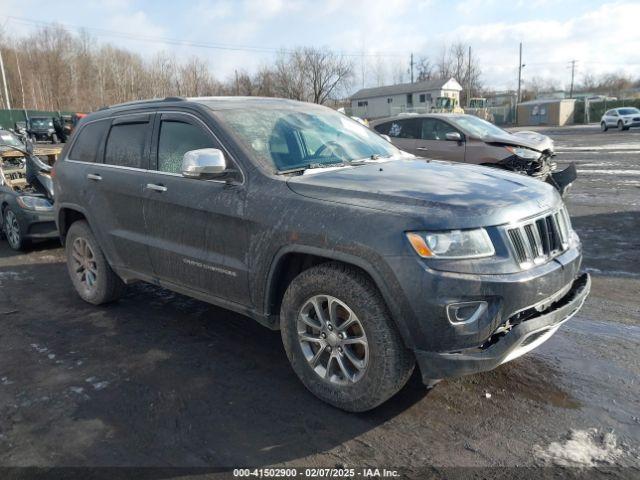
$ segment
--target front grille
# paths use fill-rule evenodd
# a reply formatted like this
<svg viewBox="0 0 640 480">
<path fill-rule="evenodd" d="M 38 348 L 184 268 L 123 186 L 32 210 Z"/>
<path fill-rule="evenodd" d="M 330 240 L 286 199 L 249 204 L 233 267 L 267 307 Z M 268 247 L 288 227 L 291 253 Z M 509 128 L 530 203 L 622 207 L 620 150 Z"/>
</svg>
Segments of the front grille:
<svg viewBox="0 0 640 480">
<path fill-rule="evenodd" d="M 571 228 L 568 215 L 566 209 L 562 208 L 556 211 L 528 220 L 507 228 L 507 233 L 516 259 L 522 268 L 527 268 L 541 264 L 565 251 L 568 247 Z"/>
</svg>

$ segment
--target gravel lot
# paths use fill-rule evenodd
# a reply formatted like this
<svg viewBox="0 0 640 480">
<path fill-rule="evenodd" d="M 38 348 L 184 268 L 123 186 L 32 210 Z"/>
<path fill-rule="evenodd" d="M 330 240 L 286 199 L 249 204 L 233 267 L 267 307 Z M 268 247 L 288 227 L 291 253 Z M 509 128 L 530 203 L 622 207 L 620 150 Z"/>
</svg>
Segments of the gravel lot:
<svg viewBox="0 0 640 480">
<path fill-rule="evenodd" d="M 580 178 L 569 195 L 568 204 L 585 249 L 584 267 L 593 274 L 593 292 L 581 312 L 538 350 L 492 372 L 443 382 L 428 394 L 415 376 L 400 394 L 376 410 L 365 414 L 346 414 L 322 403 L 306 391 L 289 367 L 277 332 L 272 332 L 239 315 L 145 284 L 130 286 L 124 299 L 108 307 L 95 308 L 80 301 L 66 275 L 62 251 L 56 243 L 40 244 L 28 253 L 16 254 L 0 241 L 0 466 L 176 466 L 180 467 L 293 465 L 298 466 L 395 466 L 415 472 L 426 466 L 621 465 L 629 467 L 615 474 L 631 478 L 640 474 L 640 193 L 640 131 L 600 133 L 597 126 L 542 129 L 556 140 L 559 164 L 576 161 Z"/>
</svg>

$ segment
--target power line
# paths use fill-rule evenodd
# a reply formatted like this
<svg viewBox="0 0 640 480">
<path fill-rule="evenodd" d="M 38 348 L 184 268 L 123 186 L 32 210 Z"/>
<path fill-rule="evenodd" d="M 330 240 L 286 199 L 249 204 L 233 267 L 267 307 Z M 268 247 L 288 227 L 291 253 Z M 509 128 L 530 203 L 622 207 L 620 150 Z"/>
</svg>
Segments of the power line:
<svg viewBox="0 0 640 480">
<path fill-rule="evenodd" d="M 97 36 L 117 38 L 147 42 L 168 44 L 170 45 L 230 51 L 244 51 L 256 53 L 293 53 L 292 49 L 258 46 L 225 44 L 195 41 L 180 39 L 134 34 L 104 29 L 96 27 L 85 27 L 71 24 L 56 22 L 49 22 L 30 19 L 22 17 L 3 15 L 3 17 L 15 23 L 33 26 L 50 27 L 58 26 L 80 32 L 85 31 L 93 33 Z M 405 53 L 389 51 L 367 52 L 360 52 L 338 51 L 336 53 L 351 57 L 404 57 Z"/>
</svg>

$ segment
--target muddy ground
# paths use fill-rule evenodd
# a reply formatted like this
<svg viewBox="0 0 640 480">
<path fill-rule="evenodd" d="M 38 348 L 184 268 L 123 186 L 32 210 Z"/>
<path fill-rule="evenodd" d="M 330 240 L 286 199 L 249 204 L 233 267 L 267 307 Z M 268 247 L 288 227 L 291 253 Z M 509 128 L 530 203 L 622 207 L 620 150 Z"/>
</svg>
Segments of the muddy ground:
<svg viewBox="0 0 640 480">
<path fill-rule="evenodd" d="M 395 466 L 417 471 L 426 466 L 624 465 L 626 474 L 640 474 L 640 202 L 640 131 L 600 133 L 596 127 L 574 127 L 545 130 L 555 138 L 560 165 L 576 161 L 580 177 L 568 199 L 574 225 L 584 241 L 584 267 L 593 274 L 593 291 L 582 311 L 538 350 L 492 372 L 443 382 L 427 394 L 416 375 L 397 397 L 367 414 L 346 414 L 322 403 L 306 391 L 289 367 L 277 332 L 272 332 L 239 315 L 144 284 L 129 287 L 125 298 L 112 306 L 95 308 L 78 299 L 66 274 L 62 251 L 53 241 L 18 255 L 0 241 L 0 466 L 256 466 L 279 465 L 314 466 Z"/>
</svg>

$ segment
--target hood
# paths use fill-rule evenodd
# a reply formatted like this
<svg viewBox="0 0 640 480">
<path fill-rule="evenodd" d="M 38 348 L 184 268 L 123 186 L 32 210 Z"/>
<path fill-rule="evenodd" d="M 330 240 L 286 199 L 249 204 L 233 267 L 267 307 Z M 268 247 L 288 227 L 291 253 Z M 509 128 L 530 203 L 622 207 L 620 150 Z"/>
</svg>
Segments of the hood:
<svg viewBox="0 0 640 480">
<path fill-rule="evenodd" d="M 514 132 L 513 134 L 506 131 L 504 134 L 484 136 L 481 140 L 487 143 L 497 143 L 515 146 L 520 146 L 539 151 L 543 151 L 553 149 L 553 142 L 549 137 L 530 131 Z"/>
<path fill-rule="evenodd" d="M 560 205 L 561 199 L 555 189 L 548 184 L 525 176 L 493 168 L 415 158 L 344 168 L 292 177 L 288 181 L 289 188 L 300 195 L 322 200 L 391 212 L 395 214 L 419 217 L 421 225 L 430 229 L 468 228 L 499 225 L 524 218 Z"/>
</svg>

